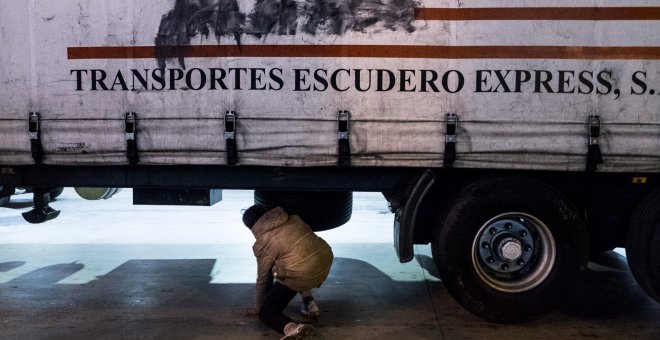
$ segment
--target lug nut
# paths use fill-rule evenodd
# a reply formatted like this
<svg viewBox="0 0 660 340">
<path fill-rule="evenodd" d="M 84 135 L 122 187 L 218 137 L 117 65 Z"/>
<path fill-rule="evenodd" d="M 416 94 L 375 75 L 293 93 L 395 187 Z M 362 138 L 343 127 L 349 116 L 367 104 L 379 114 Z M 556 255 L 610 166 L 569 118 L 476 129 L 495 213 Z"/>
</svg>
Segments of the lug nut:
<svg viewBox="0 0 660 340">
<path fill-rule="evenodd" d="M 505 271 L 509 270 L 509 265 L 507 264 L 502 264 L 501 269 Z"/>
<path fill-rule="evenodd" d="M 524 260 L 520 259 L 516 261 L 516 264 L 519 266 L 523 266 L 525 264 Z"/>
<path fill-rule="evenodd" d="M 524 249 L 528 252 L 532 250 L 532 247 L 530 245 L 526 245 Z"/>
<path fill-rule="evenodd" d="M 506 223 L 505 226 L 506 229 L 512 229 L 512 224 L 510 223 Z"/>
<path fill-rule="evenodd" d="M 488 257 L 487 260 L 488 263 L 491 264 L 495 262 L 494 258 L 492 257 Z"/>
<path fill-rule="evenodd" d="M 490 249 L 490 244 L 486 242 L 484 242 L 483 244 L 482 242 L 482 247 L 485 249 Z"/>
<path fill-rule="evenodd" d="M 519 233 L 519 234 L 521 237 L 525 237 L 527 236 L 527 232 L 525 230 L 521 230 Z"/>
<path fill-rule="evenodd" d="M 493 227 L 494 228 L 490 228 L 489 231 L 489 232 L 491 235 L 495 235 L 497 233 L 497 229 Z"/>
</svg>

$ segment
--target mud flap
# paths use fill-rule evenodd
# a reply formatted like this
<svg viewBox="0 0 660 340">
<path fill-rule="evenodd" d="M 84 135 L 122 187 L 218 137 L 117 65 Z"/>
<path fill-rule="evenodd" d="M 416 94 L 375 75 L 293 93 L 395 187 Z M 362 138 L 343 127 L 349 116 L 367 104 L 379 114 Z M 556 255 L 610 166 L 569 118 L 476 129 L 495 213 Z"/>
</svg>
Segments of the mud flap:
<svg viewBox="0 0 660 340">
<path fill-rule="evenodd" d="M 394 224 L 394 245 L 399 259 L 401 263 L 405 263 L 411 261 L 414 256 L 413 244 L 416 220 L 416 216 L 425 196 L 433 185 L 435 181 L 435 174 L 430 170 L 426 170 L 416 181 L 411 187 L 408 193 L 403 197 L 404 203 L 399 205 L 393 209 L 395 213 Z"/>
</svg>

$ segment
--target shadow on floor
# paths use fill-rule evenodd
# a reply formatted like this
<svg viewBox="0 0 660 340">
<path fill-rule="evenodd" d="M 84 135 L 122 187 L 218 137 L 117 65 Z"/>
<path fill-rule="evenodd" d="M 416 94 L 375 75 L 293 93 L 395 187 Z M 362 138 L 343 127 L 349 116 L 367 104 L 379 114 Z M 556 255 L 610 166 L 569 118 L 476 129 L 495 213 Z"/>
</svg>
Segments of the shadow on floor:
<svg viewBox="0 0 660 340">
<path fill-rule="evenodd" d="M 25 338 L 40 338 L 47 334 L 49 338 L 70 337 L 72 328 L 76 330 L 76 337 L 106 335 L 110 338 L 117 337 L 125 338 L 126 333 L 148 338 L 172 337 L 179 338 L 201 337 L 236 332 L 259 337 L 274 334 L 269 330 L 264 328 L 257 319 L 242 316 L 240 312 L 254 305 L 254 284 L 209 284 L 216 259 L 195 259 L 191 260 L 131 260 L 93 281 L 83 285 L 56 284 L 84 267 L 79 263 L 64 263 L 41 268 L 0 285 L 0 294 L 3 298 L 0 314 L 7 316 L 8 322 L 0 323 L 0 333 Z M 437 329 L 435 318 L 431 311 L 425 282 L 397 282 L 366 262 L 344 258 L 336 258 L 328 280 L 315 293 L 324 315 L 317 326 L 320 330 L 326 327 L 340 328 L 344 325 L 356 321 L 366 326 L 400 321 L 402 310 L 410 314 L 415 325 L 422 323 L 427 330 Z M 287 311 L 292 317 L 303 320 L 298 311 L 299 303 L 295 300 Z M 0 264 L 0 268 L 17 267 L 20 262 Z"/>
<path fill-rule="evenodd" d="M 585 273 L 568 300 L 570 303 L 559 310 L 564 313 L 582 319 L 599 320 L 618 319 L 628 317 L 643 316 L 651 313 L 656 314 L 660 313 L 660 305 L 650 298 L 637 284 L 628 267 L 626 258 L 614 252 L 606 252 L 591 260 L 589 268 Z"/>
<path fill-rule="evenodd" d="M 11 261 L 13 262 L 8 262 L 0 263 L 0 272 L 8 272 L 17 268 L 24 265 L 27 262 L 23 261 Z"/>
<path fill-rule="evenodd" d="M 64 263 L 41 268 L 0 285 L 0 295 L 4 301 L 0 305 L 0 334 L 7 338 L 87 339 L 144 338 L 199 338 L 214 337 L 250 339 L 275 338 L 276 334 L 262 326 L 257 319 L 240 315 L 242 310 L 252 307 L 254 299 L 254 284 L 210 284 L 210 274 L 216 264 L 216 259 L 172 260 L 129 260 L 112 271 L 87 284 L 81 285 L 57 284 L 61 280 L 83 268 L 82 263 Z M 442 328 L 452 329 L 448 319 L 437 311 L 457 309 L 440 282 L 434 281 L 397 282 L 367 262 L 346 258 L 336 258 L 328 280 L 315 293 L 322 310 L 322 317 L 316 325 L 321 339 L 348 338 L 358 329 L 367 338 L 382 338 L 384 334 L 393 339 L 403 336 L 425 339 L 443 338 Z M 660 308 L 637 287 L 628 271 L 589 270 L 567 304 L 560 309 L 559 318 L 574 318 L 587 320 L 652 318 L 660 314 Z M 416 261 L 434 277 L 438 274 L 429 256 L 416 256 Z M 480 325 L 487 328 L 491 325 L 468 314 L 465 322 L 457 322 L 455 326 Z M 294 300 L 286 311 L 293 317 L 303 321 L 298 312 L 299 302 Z M 8 271 L 25 264 L 18 262 L 0 263 L 0 271 Z M 506 331 L 506 326 L 493 326 L 493 330 Z M 531 326 L 543 325 L 541 320 Z"/>
</svg>

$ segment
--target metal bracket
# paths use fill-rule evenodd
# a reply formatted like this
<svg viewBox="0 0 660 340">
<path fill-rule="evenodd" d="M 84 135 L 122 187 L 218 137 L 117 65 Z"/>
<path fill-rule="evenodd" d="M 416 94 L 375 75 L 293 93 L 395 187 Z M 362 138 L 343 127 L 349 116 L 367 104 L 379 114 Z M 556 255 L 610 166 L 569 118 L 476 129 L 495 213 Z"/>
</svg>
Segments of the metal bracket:
<svg viewBox="0 0 660 340">
<path fill-rule="evenodd" d="M 236 134 L 237 116 L 235 111 L 226 111 L 224 118 L 224 137 L 226 141 L 227 165 L 236 165 L 238 162 L 238 156 L 236 140 Z"/>
<path fill-rule="evenodd" d="M 456 152 L 457 132 L 458 118 L 457 114 L 453 113 L 448 113 L 446 116 L 446 126 L 445 147 L 444 152 L 443 167 L 448 168 L 452 168 L 456 159 Z"/>
<path fill-rule="evenodd" d="M 599 141 L 601 134 L 601 121 L 599 115 L 590 115 L 588 121 L 588 148 L 586 170 L 588 172 L 592 172 L 596 170 L 599 164 L 603 163 L 602 153 L 599 145 Z"/>
<path fill-rule="evenodd" d="M 337 129 L 338 137 L 338 166 L 345 167 L 350 166 L 351 162 L 350 139 L 349 140 L 350 128 L 350 121 L 351 115 L 350 111 L 346 110 L 341 110 L 338 112 L 337 121 L 338 125 Z"/>
<path fill-rule="evenodd" d="M 43 163 L 43 150 L 41 142 L 41 127 L 40 114 L 37 112 L 30 112 L 28 118 L 28 135 L 30 140 L 31 146 L 31 152 L 35 163 L 39 165 Z"/>
<path fill-rule="evenodd" d="M 138 155 L 137 146 L 137 140 L 136 136 L 137 126 L 137 118 L 136 113 L 132 112 L 127 112 L 125 115 L 125 135 L 127 143 L 127 157 L 131 165 L 136 165 L 139 159 Z"/>
<path fill-rule="evenodd" d="M 50 196 L 50 192 L 53 188 L 34 188 L 34 194 L 33 198 L 34 208 L 27 212 L 21 214 L 27 222 L 35 224 L 42 223 L 53 219 L 60 215 L 60 211 L 54 209 L 49 206 Z"/>
</svg>

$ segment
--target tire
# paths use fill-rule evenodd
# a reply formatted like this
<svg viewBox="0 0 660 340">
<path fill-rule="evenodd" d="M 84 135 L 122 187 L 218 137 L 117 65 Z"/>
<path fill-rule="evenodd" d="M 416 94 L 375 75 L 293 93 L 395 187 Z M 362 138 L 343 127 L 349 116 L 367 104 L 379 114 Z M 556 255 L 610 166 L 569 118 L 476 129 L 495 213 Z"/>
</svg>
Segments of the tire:
<svg viewBox="0 0 660 340">
<path fill-rule="evenodd" d="M 10 201 L 11 196 L 0 196 L 0 207 L 3 207 L 7 205 Z"/>
<path fill-rule="evenodd" d="M 53 201 L 63 193 L 64 189 L 64 187 L 57 187 L 49 192 L 51 202 L 52 201 Z"/>
<path fill-rule="evenodd" d="M 563 194 L 554 188 L 540 181 L 519 177 L 480 180 L 464 188 L 457 196 L 443 218 L 432 242 L 433 257 L 443 282 L 450 294 L 467 310 L 491 322 L 514 323 L 530 321 L 544 316 L 553 311 L 571 291 L 586 267 L 589 252 L 587 231 L 583 220 L 577 210 Z"/>
<path fill-rule="evenodd" d="M 636 209 L 631 220 L 627 238 L 626 251 L 627 258 L 630 269 L 637 282 L 646 293 L 655 300 L 660 302 L 660 187 L 649 194 Z"/>
<path fill-rule="evenodd" d="M 11 198 L 11 197 L 15 192 L 15 188 L 10 186 L 0 186 L 0 207 L 4 207 L 5 206 L 10 202 Z"/>
<path fill-rule="evenodd" d="M 108 199 L 117 193 L 121 191 L 121 188 L 116 188 L 94 187 L 74 187 L 74 189 L 79 196 L 84 199 L 89 200 L 95 200 Z"/>
<path fill-rule="evenodd" d="M 350 220 L 352 213 L 352 191 L 333 192 L 317 191 L 287 191 L 255 190 L 254 195 L 254 203 L 270 209 L 280 206 L 288 213 L 292 215 L 298 215 L 310 226 L 313 231 L 322 231 L 338 227 L 344 224 Z"/>
<path fill-rule="evenodd" d="M 12 186 L 0 186 L 0 196 L 2 196 L 2 197 L 14 195 L 16 191 L 14 187 Z"/>
</svg>

